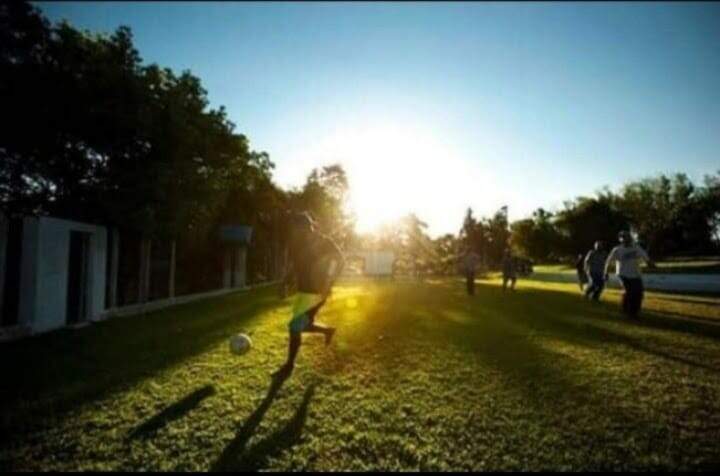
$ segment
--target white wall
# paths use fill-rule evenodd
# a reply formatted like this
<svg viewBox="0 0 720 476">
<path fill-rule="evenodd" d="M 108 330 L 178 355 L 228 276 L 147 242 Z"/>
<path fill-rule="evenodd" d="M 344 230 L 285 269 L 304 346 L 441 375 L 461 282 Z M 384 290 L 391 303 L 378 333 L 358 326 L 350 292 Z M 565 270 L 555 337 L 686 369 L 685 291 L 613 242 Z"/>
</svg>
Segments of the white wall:
<svg viewBox="0 0 720 476">
<path fill-rule="evenodd" d="M 365 252 L 360 252 L 356 255 L 363 258 L 365 263 L 364 270 L 364 274 L 376 276 L 379 275 L 383 275 L 387 276 L 392 274 L 395 257 L 394 253 L 390 251 L 369 251 Z"/>
<path fill-rule="evenodd" d="M 104 310 L 106 272 L 107 230 L 103 227 L 53 218 L 43 217 L 38 218 L 30 217 L 24 219 L 20 309 L 20 323 L 31 328 L 35 332 L 42 332 L 66 326 L 66 316 L 70 235 L 71 230 L 90 233 L 89 253 L 88 300 L 88 320 L 99 318 Z"/>
</svg>

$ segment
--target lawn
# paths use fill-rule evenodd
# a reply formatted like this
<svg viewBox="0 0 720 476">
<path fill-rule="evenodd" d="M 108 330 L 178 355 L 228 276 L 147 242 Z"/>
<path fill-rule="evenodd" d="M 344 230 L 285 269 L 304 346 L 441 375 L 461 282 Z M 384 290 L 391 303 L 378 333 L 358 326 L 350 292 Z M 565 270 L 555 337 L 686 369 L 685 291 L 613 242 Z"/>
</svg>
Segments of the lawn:
<svg viewBox="0 0 720 476">
<path fill-rule="evenodd" d="M 306 337 L 295 373 L 280 385 L 272 385 L 270 374 L 284 360 L 290 299 L 279 301 L 273 288 L 235 294 L 136 317 L 118 318 L 77 330 L 66 330 L 0 346 L 0 365 L 3 371 L 0 470 L 523 470 L 684 470 L 717 468 L 720 458 L 720 299 L 648 293 L 646 313 L 640 322 L 625 321 L 617 311 L 618 292 L 610 291 L 598 305 L 581 300 L 574 284 L 519 281 L 517 292 L 503 294 L 496 279 L 479 282 L 476 297 L 465 296 L 460 279 L 413 282 L 344 282 L 317 318 L 339 328 L 333 344 L 326 347 L 319 336 Z M 251 333 L 255 348 L 243 357 L 229 354 L 227 337 L 242 330 Z"/>
</svg>

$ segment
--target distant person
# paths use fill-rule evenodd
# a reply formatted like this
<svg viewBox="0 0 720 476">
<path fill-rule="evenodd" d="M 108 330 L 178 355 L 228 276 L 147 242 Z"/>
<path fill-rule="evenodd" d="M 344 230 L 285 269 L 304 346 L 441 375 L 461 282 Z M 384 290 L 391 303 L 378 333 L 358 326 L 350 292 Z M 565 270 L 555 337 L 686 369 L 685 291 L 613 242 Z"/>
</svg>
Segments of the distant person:
<svg viewBox="0 0 720 476">
<path fill-rule="evenodd" d="M 291 319 L 289 323 L 289 345 L 287 361 L 279 370 L 275 372 L 275 376 L 288 376 L 292 371 L 301 343 L 301 333 L 319 333 L 324 335 L 326 346 L 330 343 L 335 332 L 334 328 L 321 325 L 315 322 L 315 316 L 327 300 L 334 282 L 342 270 L 345 260 L 342 252 L 332 239 L 317 231 L 314 221 L 307 213 L 294 213 L 290 215 L 289 239 L 289 248 L 292 271 L 286 274 L 281 287 L 283 298 L 287 293 L 289 284 L 294 280 L 297 288 Z"/>
<path fill-rule="evenodd" d="M 505 249 L 502 260 L 503 288 L 504 292 L 507 288 L 507 284 L 509 280 L 511 284 L 510 289 L 514 291 L 516 281 L 516 266 L 510 250 L 511 249 Z"/>
<path fill-rule="evenodd" d="M 598 302 L 605 285 L 605 276 L 604 269 L 608 254 L 607 254 L 601 241 L 596 241 L 593 248 L 587 254 L 584 260 L 584 269 L 589 279 L 588 284 L 585 290 L 585 298 Z"/>
<path fill-rule="evenodd" d="M 475 277 L 477 268 L 480 263 L 480 256 L 469 248 L 467 248 L 461 260 L 461 267 L 466 279 L 466 287 L 468 295 L 475 295 Z"/>
<path fill-rule="evenodd" d="M 620 244 L 611 250 L 604 266 L 605 282 L 608 278 L 609 269 L 612 263 L 616 263 L 616 272 L 622 283 L 624 290 L 621 305 L 622 311 L 630 317 L 637 318 L 641 309 L 644 291 L 642 277 L 640 272 L 639 263 L 641 259 L 646 261 L 651 268 L 655 268 L 655 263 L 651 260 L 645 250 L 633 243 L 633 240 L 629 232 L 623 230 L 619 235 Z"/>
<path fill-rule="evenodd" d="M 584 258 L 583 254 L 578 254 L 575 264 L 580 291 L 583 292 L 588 281 L 588 277 L 585 271 Z"/>
</svg>

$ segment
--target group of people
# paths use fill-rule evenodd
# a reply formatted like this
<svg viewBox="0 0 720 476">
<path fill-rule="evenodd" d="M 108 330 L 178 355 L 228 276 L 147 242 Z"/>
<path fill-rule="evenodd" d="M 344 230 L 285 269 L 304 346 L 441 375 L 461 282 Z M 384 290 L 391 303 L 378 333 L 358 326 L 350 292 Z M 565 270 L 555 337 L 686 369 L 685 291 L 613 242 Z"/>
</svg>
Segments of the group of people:
<svg viewBox="0 0 720 476">
<path fill-rule="evenodd" d="M 481 262 L 480 256 L 472 250 L 468 248 L 462 256 L 460 262 L 462 271 L 466 280 L 466 288 L 468 295 L 474 295 L 475 289 L 475 283 L 476 271 Z M 502 286 L 503 291 L 507 290 L 509 285 L 509 290 L 514 291 L 517 278 L 517 264 L 509 248 L 504 251 L 501 263 L 503 285 Z"/>
<path fill-rule="evenodd" d="M 330 343 L 335 333 L 335 329 L 315 322 L 315 316 L 328 299 L 333 284 L 340 274 L 345 263 L 345 258 L 339 246 L 328 236 L 320 232 L 313 218 L 307 213 L 289 213 L 289 237 L 290 267 L 281 286 L 281 297 L 287 296 L 291 283 L 296 286 L 291 320 L 288 325 L 289 343 L 287 361 L 274 375 L 286 378 L 293 370 L 301 344 L 302 333 L 318 333 L 324 336 L 326 345 Z M 627 232 L 620 232 L 619 237 L 620 244 L 605 254 L 603 242 L 597 242 L 587 255 L 578 257 L 578 273 L 581 289 L 587 299 L 598 301 L 608 279 L 609 269 L 613 264 L 625 290 L 622 301 L 622 309 L 627 314 L 635 318 L 639 313 L 643 297 L 643 284 L 639 266 L 640 260 L 645 260 L 651 268 L 655 265 L 643 249 L 633 242 L 631 235 Z M 481 261 L 480 256 L 468 248 L 459 261 L 466 278 L 467 294 L 475 295 L 475 273 Z M 503 285 L 501 289 L 514 291 L 518 272 L 516 261 L 512 255 L 510 249 L 505 249 L 501 264 Z"/>
<path fill-rule="evenodd" d="M 576 262 L 576 268 L 580 288 L 586 299 L 597 302 L 609 278 L 610 268 L 615 264 L 615 271 L 624 289 L 621 304 L 622 311 L 627 315 L 634 318 L 638 317 L 642 304 L 644 293 L 644 287 L 639 262 L 644 261 L 652 268 L 655 264 L 644 249 L 633 241 L 631 234 L 626 231 L 621 231 L 618 236 L 619 242 L 608 254 L 605 250 L 604 244 L 600 241 L 595 242 L 594 247 L 584 256 L 580 254 Z"/>
</svg>

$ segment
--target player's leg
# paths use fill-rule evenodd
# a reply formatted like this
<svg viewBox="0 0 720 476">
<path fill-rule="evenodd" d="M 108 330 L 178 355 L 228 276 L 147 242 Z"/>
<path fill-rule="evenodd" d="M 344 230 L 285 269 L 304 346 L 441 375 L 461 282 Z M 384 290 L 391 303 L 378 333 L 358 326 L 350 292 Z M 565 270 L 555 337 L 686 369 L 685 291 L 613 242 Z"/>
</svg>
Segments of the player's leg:
<svg viewBox="0 0 720 476">
<path fill-rule="evenodd" d="M 633 279 L 621 277 L 622 285 L 623 283 L 624 292 L 622 298 L 622 309 L 625 314 L 629 316 L 632 316 L 633 301 L 635 297 L 635 284 Z"/>
<path fill-rule="evenodd" d="M 292 317 L 288 325 L 289 337 L 288 357 L 286 361 L 283 365 L 274 375 L 283 374 L 288 374 L 293 370 L 296 358 L 302 342 L 301 333 L 306 329 L 309 324 L 309 317 L 307 313 L 314 300 L 314 296 L 304 293 L 298 293 L 295 298 L 292 313 Z"/>
<path fill-rule="evenodd" d="M 513 291 L 515 290 L 516 280 L 517 282 L 517 278 L 514 274 L 511 278 L 511 290 Z"/>
<path fill-rule="evenodd" d="M 594 301 L 598 302 L 603 291 L 606 283 L 605 282 L 604 275 L 600 274 L 597 277 L 597 282 L 596 289 L 592 297 Z"/>
<path fill-rule="evenodd" d="M 314 318 L 324 303 L 324 301 L 310 309 L 307 313 L 309 322 L 303 331 L 309 333 L 322 333 L 325 337 L 325 341 L 326 345 L 329 344 L 336 330 L 335 328 L 328 326 L 316 323 Z"/>
<path fill-rule="evenodd" d="M 474 273 L 471 273 L 471 272 L 466 274 L 466 286 L 468 295 L 474 295 Z"/>
<path fill-rule="evenodd" d="M 588 283 L 584 290 L 583 294 L 586 299 L 589 299 L 595 287 L 595 279 L 593 275 L 591 275 L 590 274 Z"/>
<path fill-rule="evenodd" d="M 589 277 L 589 285 L 585 293 L 585 297 L 592 300 L 597 301 L 599 296 L 600 291 L 602 286 L 602 276 L 596 273 L 591 273 Z"/>
<path fill-rule="evenodd" d="M 639 278 L 634 280 L 634 290 L 632 303 L 631 312 L 632 317 L 637 318 L 639 315 L 641 308 L 644 295 L 643 283 L 641 278 Z"/>
<path fill-rule="evenodd" d="M 289 337 L 288 356 L 286 361 L 278 370 L 273 373 L 273 377 L 284 376 L 288 376 L 292 371 L 294 369 L 295 361 L 301 345 L 301 336 L 300 332 L 295 332 L 291 329 L 289 333 Z"/>
</svg>

